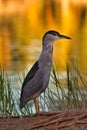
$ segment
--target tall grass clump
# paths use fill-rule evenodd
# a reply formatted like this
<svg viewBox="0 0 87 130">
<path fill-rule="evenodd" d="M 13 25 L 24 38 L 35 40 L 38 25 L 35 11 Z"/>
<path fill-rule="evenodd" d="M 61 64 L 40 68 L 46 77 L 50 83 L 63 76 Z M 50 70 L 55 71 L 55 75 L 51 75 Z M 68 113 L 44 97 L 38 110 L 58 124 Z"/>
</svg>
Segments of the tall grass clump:
<svg viewBox="0 0 87 130">
<path fill-rule="evenodd" d="M 19 98 L 20 92 L 13 88 L 12 84 L 11 83 L 11 76 L 9 80 L 7 73 L 6 75 L 3 69 L 0 69 L 0 115 L 23 115 L 32 113 L 32 110 L 30 106 L 29 108 L 30 104 L 29 105 L 25 105 L 27 106 L 22 110 L 19 109 Z"/>
<path fill-rule="evenodd" d="M 40 95 L 38 99 L 39 99 L 39 110 L 42 111 L 57 111 L 68 110 L 74 108 L 87 108 L 87 82 L 86 75 L 80 73 L 79 68 L 73 61 L 70 64 L 66 63 L 66 70 L 63 72 L 58 71 L 58 70 L 55 65 L 52 68 L 50 79 L 49 87 L 47 88 L 45 92 Z M 34 104 L 32 101 L 26 104 L 24 108 L 21 111 L 19 108 L 19 104 L 20 90 L 16 90 L 13 86 L 11 79 L 11 75 L 9 79 L 8 74 L 5 74 L 4 70 L 2 68 L 0 71 L 0 115 L 24 115 L 31 114 L 35 112 Z M 24 79 L 25 75 L 21 74 L 23 75 L 18 75 L 19 82 L 21 82 L 21 86 Z"/>
<path fill-rule="evenodd" d="M 1 68 L 0 73 L 0 114 L 2 115 L 6 115 L 6 114 L 10 115 L 12 112 L 12 108 L 13 110 L 14 103 L 12 99 L 12 95 L 10 86 L 9 82 L 6 83 L 4 75 L 4 72 Z M 7 90 L 8 90 L 8 91 L 7 92 Z"/>
<path fill-rule="evenodd" d="M 48 110 L 49 111 L 54 111 L 52 110 L 56 111 L 55 110 L 57 111 L 66 110 L 74 108 L 87 108 L 87 81 L 84 74 L 80 73 L 79 69 L 77 65 L 78 64 L 76 64 L 71 61 L 71 64 L 66 63 L 66 71 L 61 73 L 61 72 L 55 69 L 57 68 L 53 66 L 52 69 L 51 77 L 51 81 L 49 87 L 45 92 L 44 95 L 44 99 L 42 95 L 41 98 L 42 99 L 43 99 L 45 106 L 44 104 L 44 108 Z M 41 102 L 42 104 L 42 101 Z"/>
</svg>

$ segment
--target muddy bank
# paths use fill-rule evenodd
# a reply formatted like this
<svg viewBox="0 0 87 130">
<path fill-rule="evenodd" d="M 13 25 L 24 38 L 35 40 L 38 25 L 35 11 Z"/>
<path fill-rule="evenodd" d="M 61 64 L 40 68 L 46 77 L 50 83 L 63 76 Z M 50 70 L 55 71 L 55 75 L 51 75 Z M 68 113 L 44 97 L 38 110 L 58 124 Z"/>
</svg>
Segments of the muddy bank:
<svg viewBox="0 0 87 130">
<path fill-rule="evenodd" d="M 43 112 L 27 116 L 15 116 L 17 117 L 12 116 L 0 117 L 0 130 L 87 130 L 87 110 L 85 109 L 75 109 L 71 110 L 62 112 Z"/>
</svg>

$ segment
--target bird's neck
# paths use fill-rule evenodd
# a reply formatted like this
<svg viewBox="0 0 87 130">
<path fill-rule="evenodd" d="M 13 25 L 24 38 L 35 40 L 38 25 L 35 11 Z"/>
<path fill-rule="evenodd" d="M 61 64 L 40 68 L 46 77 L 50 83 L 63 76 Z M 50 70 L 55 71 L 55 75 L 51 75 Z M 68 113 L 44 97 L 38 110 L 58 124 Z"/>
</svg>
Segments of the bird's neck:
<svg viewBox="0 0 87 130">
<path fill-rule="evenodd" d="M 52 41 L 48 40 L 44 41 L 43 42 L 42 54 L 45 56 L 49 56 L 50 57 L 52 55 L 53 51 L 53 45 Z"/>
<path fill-rule="evenodd" d="M 53 44 L 50 40 L 50 42 L 46 41 L 48 42 L 43 43 L 42 53 L 41 54 L 39 60 L 42 65 L 43 62 L 44 65 L 49 64 L 51 65 L 52 61 L 53 49 Z"/>
</svg>

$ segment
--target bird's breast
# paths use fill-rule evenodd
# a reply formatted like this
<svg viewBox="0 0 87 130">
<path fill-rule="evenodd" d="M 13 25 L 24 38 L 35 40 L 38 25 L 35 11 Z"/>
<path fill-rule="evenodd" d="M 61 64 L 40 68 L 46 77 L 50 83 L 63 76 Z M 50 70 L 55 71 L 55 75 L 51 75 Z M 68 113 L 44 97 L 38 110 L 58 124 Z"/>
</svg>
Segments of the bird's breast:
<svg viewBox="0 0 87 130">
<path fill-rule="evenodd" d="M 39 63 L 39 68 L 46 72 L 47 71 L 49 71 L 51 67 L 52 63 L 52 56 L 48 56 L 47 54 L 47 56 L 42 58 Z"/>
<path fill-rule="evenodd" d="M 49 77 L 52 64 L 52 55 L 50 55 L 52 54 L 48 55 L 40 59 L 39 65 L 39 69 L 45 79 Z"/>
</svg>

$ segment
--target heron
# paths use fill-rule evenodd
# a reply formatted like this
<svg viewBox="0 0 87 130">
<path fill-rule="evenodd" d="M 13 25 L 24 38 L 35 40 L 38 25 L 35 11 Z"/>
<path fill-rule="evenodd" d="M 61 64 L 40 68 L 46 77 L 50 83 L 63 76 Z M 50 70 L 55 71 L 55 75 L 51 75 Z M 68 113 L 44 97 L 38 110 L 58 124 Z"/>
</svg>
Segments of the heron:
<svg viewBox="0 0 87 130">
<path fill-rule="evenodd" d="M 53 44 L 56 40 L 63 39 L 71 39 L 70 37 L 63 35 L 58 32 L 54 30 L 49 30 L 49 31 L 45 33 L 42 39 L 42 51 L 38 59 L 27 74 L 23 82 L 20 96 L 20 109 L 22 109 L 28 101 L 33 100 L 34 100 L 35 104 L 36 112 L 40 111 L 38 110 L 38 106 L 36 106 L 37 102 L 37 100 L 36 100 L 42 92 L 46 91 L 45 90 L 48 86 L 50 77 L 50 73 L 52 64 L 53 48 Z"/>
</svg>

